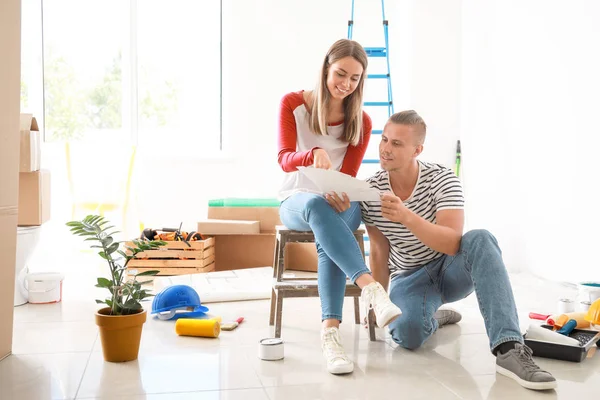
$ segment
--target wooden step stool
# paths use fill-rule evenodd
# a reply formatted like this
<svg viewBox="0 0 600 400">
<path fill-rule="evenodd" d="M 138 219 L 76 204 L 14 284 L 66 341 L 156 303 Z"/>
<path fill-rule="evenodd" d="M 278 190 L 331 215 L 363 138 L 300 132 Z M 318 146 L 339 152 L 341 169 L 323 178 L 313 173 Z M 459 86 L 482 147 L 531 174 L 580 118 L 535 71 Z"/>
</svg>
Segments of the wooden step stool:
<svg viewBox="0 0 600 400">
<path fill-rule="evenodd" d="M 309 278 L 304 278 L 284 279 L 283 274 L 285 263 L 284 257 L 285 251 L 285 246 L 289 243 L 314 243 L 315 240 L 313 232 L 303 232 L 291 230 L 283 226 L 276 226 L 276 239 L 273 266 L 273 275 L 274 281 L 271 296 L 270 319 L 269 324 L 272 326 L 275 322 L 275 337 L 280 338 L 281 334 L 283 299 L 297 297 L 319 297 L 317 279 Z M 345 296 L 354 298 L 354 305 L 355 323 L 360 325 L 360 307 L 359 298 L 361 294 L 361 289 L 349 280 L 347 280 Z M 373 311 L 370 310 L 367 320 L 370 340 L 375 342 L 375 324 Z M 354 236 L 358 243 L 364 260 L 365 257 L 364 244 L 364 229 L 359 229 L 354 232 Z"/>
</svg>

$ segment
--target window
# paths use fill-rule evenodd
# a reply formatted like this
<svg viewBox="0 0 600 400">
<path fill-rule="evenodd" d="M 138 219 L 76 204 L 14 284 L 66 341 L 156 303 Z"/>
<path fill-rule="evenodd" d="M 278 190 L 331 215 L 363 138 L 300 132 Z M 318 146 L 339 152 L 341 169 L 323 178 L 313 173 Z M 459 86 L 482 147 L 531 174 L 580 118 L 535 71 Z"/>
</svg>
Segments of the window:
<svg viewBox="0 0 600 400">
<path fill-rule="evenodd" d="M 221 1 L 172 0 L 168 2 L 159 0 L 45 0 L 43 4 L 44 101 L 46 141 L 79 140 L 90 142 L 132 143 L 151 151 L 176 154 L 183 151 L 196 156 L 221 149 L 220 55 Z M 41 0 L 24 0 L 24 18 L 27 4 L 40 8 Z M 30 92 L 26 79 L 24 92 Z M 30 62 L 23 62 L 25 70 Z M 24 101 L 30 101 L 30 97 L 24 96 Z"/>
<path fill-rule="evenodd" d="M 137 56 L 138 63 L 137 90 L 140 139 L 160 150 L 169 149 L 171 153 L 195 149 L 204 152 L 220 149 L 221 137 L 220 40 L 220 1 L 177 0 L 166 2 L 162 0 L 145 0 L 138 3 Z"/>
</svg>

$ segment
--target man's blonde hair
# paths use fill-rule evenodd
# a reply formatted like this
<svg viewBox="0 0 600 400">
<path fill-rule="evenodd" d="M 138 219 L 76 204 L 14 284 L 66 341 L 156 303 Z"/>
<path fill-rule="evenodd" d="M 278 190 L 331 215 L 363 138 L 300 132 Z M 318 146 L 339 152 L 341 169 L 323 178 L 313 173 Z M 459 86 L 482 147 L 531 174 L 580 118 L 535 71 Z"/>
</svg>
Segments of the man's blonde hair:
<svg viewBox="0 0 600 400">
<path fill-rule="evenodd" d="M 410 126 L 417 127 L 417 145 L 423 145 L 425 141 L 426 135 L 426 131 L 427 127 L 423 119 L 416 111 L 412 110 L 407 110 L 393 114 L 390 118 L 389 118 L 384 128 L 391 123 Z"/>
</svg>

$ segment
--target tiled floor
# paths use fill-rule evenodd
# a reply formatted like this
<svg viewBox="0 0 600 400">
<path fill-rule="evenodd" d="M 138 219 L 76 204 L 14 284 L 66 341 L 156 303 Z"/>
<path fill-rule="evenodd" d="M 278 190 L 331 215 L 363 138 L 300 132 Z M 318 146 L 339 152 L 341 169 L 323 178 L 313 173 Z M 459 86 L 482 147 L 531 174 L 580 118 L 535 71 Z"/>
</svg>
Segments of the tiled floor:
<svg viewBox="0 0 600 400">
<path fill-rule="evenodd" d="M 15 309 L 14 354 L 0 362 L 0 400 L 55 399 L 247 399 L 371 399 L 391 397 L 406 399 L 464 399 L 597 398 L 600 388 L 600 355 L 575 363 L 537 358 L 538 363 L 557 377 L 559 385 L 557 391 L 535 392 L 522 388 L 512 380 L 496 374 L 494 360 L 488 349 L 487 337 L 474 295 L 453 305 L 465 315 L 460 324 L 441 329 L 418 351 L 409 351 L 399 348 L 380 329 L 378 342 L 369 342 L 365 329 L 352 324 L 352 303 L 347 301 L 345 307 L 346 322 L 342 326 L 343 343 L 355 363 L 355 372 L 345 376 L 334 376 L 327 373 L 319 346 L 319 299 L 293 299 L 285 301 L 282 337 L 285 341 L 285 360 L 274 362 L 262 361 L 257 357 L 258 341 L 273 334 L 268 322 L 269 304 L 268 300 L 209 304 L 210 312 L 227 320 L 245 316 L 245 322 L 235 331 L 222 333 L 218 339 L 180 337 L 175 334 L 174 322 L 149 319 L 145 325 L 139 359 L 133 362 L 118 364 L 104 362 L 93 316 L 95 295 L 90 293 L 94 278 L 80 269 L 71 271 L 65 283 L 64 302 L 53 305 L 26 305 Z M 528 325 L 528 311 L 550 312 L 567 288 L 522 275 L 511 275 L 524 331 Z"/>
</svg>

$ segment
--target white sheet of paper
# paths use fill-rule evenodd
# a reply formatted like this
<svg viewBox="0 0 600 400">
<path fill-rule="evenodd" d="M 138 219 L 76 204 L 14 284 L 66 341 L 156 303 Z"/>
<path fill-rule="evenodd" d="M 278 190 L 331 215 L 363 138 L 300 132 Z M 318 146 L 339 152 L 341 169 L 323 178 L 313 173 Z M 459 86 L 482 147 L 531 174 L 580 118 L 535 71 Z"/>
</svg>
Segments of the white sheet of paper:
<svg viewBox="0 0 600 400">
<path fill-rule="evenodd" d="M 346 193 L 351 201 L 380 201 L 380 194 L 378 190 L 371 188 L 367 182 L 352 177 L 343 173 L 333 170 L 328 170 L 310 167 L 298 167 L 299 172 L 303 174 L 315 184 L 323 194 L 335 192 L 339 195 Z"/>
</svg>

